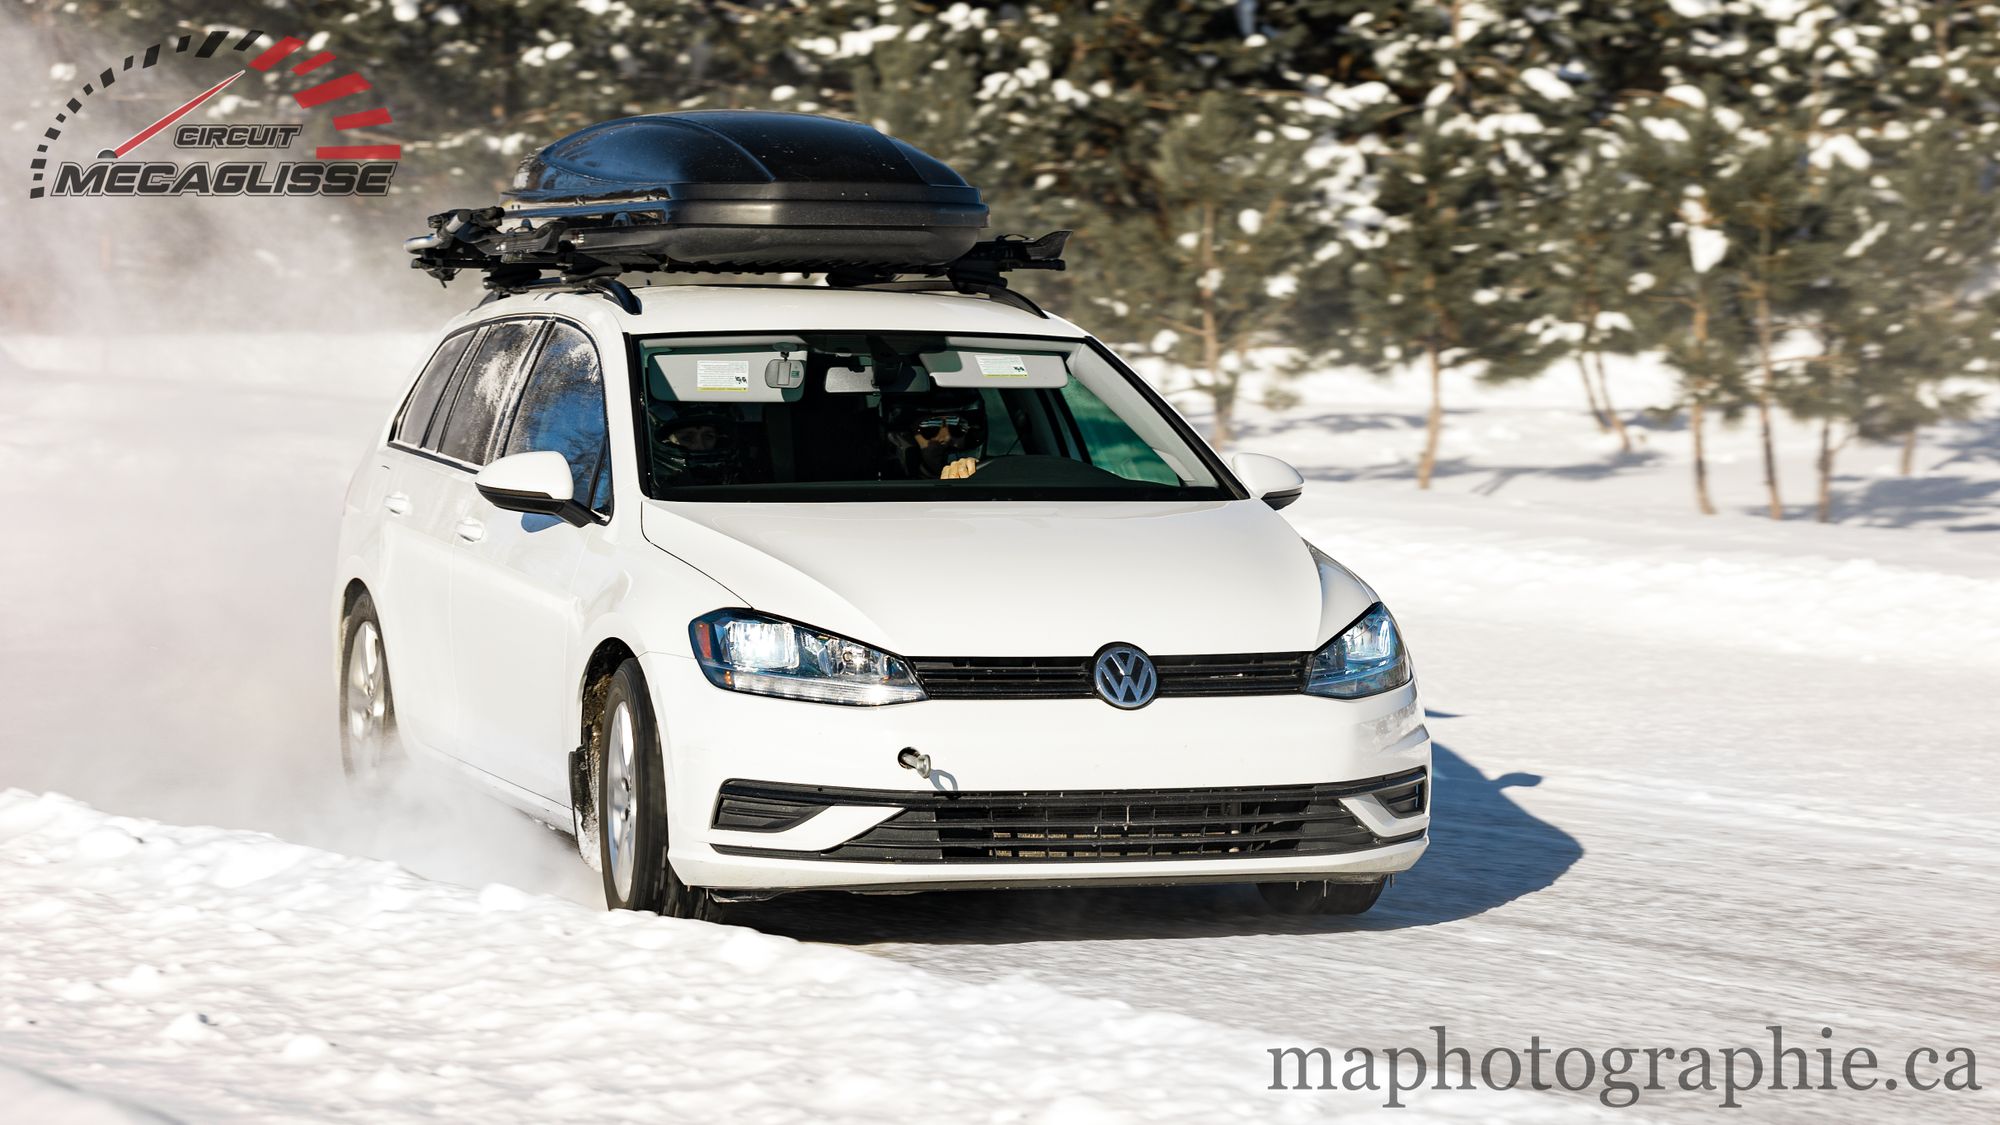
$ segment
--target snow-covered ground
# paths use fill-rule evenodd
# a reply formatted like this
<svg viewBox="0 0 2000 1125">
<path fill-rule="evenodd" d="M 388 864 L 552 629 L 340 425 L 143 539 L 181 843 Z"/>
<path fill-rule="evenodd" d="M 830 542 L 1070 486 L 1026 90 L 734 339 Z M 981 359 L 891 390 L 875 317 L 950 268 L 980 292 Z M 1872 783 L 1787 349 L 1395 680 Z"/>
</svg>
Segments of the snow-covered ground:
<svg viewBox="0 0 2000 1125">
<path fill-rule="evenodd" d="M 1424 1047 L 1438 1023 L 1469 1047 L 1767 1047 L 1773 1022 L 1793 1041 L 1901 1058 L 1920 1046 L 2000 1054 L 2000 830 L 1992 816 L 2000 720 L 2000 424 L 1995 417 L 1927 434 L 1913 478 L 1894 475 L 1894 450 L 1849 449 L 1836 526 L 1765 520 L 1751 434 L 1717 433 L 1717 518 L 1692 513 L 1682 430 L 1647 428 L 1643 455 L 1621 459 L 1590 424 L 1573 378 L 1508 389 L 1453 384 L 1443 472 L 1428 496 L 1410 484 L 1423 398 L 1417 384 L 1330 373 L 1304 382 L 1294 411 L 1247 413 L 1239 446 L 1289 457 L 1313 480 L 1293 522 L 1375 584 L 1411 634 L 1438 750 L 1437 826 L 1429 856 L 1358 921 L 1276 919 L 1231 888 L 780 899 L 743 913 L 752 930 L 602 913 L 589 906 L 594 882 L 558 836 L 452 790 L 427 790 L 386 809 L 363 806 L 337 785 L 326 600 L 335 507 L 347 473 L 421 341 L 381 338 L 0 339 L 0 491 L 13 518 L 0 576 L 0 1102 L 19 1120 L 841 1119 L 1046 1121 L 1601 1116 L 1595 1096 L 1425 1092 L 1397 1111 L 1366 1095 L 1268 1090 L 1270 1046 Z M 1755 1092 L 1743 1096 L 1747 1120 L 1995 1120 L 1993 1092 Z M 1646 1092 L 1620 1119 L 1690 1119 L 1712 1113 L 1717 1094 Z M 1809 498 L 1811 434 L 1782 433 L 1788 496 Z M 1662 383 L 1635 364 L 1613 374 L 1621 404 L 1637 409 Z"/>
</svg>

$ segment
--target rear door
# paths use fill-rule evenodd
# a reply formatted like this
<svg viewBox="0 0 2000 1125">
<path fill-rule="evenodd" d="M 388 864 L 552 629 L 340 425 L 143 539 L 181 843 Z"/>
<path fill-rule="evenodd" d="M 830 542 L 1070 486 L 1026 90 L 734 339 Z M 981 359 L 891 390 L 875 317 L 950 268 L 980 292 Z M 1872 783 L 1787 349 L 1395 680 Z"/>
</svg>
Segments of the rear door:
<svg viewBox="0 0 2000 1125">
<path fill-rule="evenodd" d="M 453 644 L 460 673 L 460 709 L 466 761 L 508 782 L 559 804 L 569 800 L 565 753 L 579 741 L 569 650 L 581 643 L 582 605 L 572 585 L 581 557 L 601 534 L 610 503 L 605 400 L 601 359 L 588 333 L 567 322 L 550 323 L 506 429 L 495 438 L 495 457 L 534 451 L 560 452 L 571 465 L 573 497 L 599 518 L 580 527 L 551 516 L 506 512 L 474 493 L 464 520 L 478 530 L 461 545 L 452 588 Z"/>
<path fill-rule="evenodd" d="M 440 461 L 433 446 L 471 353 L 475 352 L 481 329 L 474 327 L 444 339 L 419 378 L 394 427 L 381 463 L 389 480 L 381 493 L 382 565 L 374 594 L 391 671 L 400 735 L 419 748 L 449 754 L 455 706 L 455 683 L 449 658 L 448 590 L 452 563 L 450 483 L 460 471 Z"/>
<path fill-rule="evenodd" d="M 490 459 L 497 433 L 504 427 L 534 345 L 544 325 L 540 319 L 514 318 L 488 322 L 461 363 L 461 370 L 428 433 L 423 464 L 412 467 L 409 497 L 415 509 L 425 552 L 423 603 L 412 608 L 421 642 L 413 660 L 423 662 L 417 673 L 438 684 L 449 684 L 440 707 L 424 716 L 427 726 L 418 733 L 435 749 L 465 760 L 469 744 L 463 721 L 462 698 L 468 673 L 454 647 L 450 623 L 450 598 L 463 548 L 477 534 L 466 520 L 475 497 L 473 474 Z"/>
</svg>

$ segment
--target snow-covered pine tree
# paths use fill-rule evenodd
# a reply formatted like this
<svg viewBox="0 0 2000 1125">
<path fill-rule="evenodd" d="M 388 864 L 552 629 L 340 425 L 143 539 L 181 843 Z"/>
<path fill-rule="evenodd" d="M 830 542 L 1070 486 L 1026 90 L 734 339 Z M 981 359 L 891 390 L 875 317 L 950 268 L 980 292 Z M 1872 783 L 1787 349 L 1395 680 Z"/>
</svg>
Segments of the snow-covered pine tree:
<svg viewBox="0 0 2000 1125">
<path fill-rule="evenodd" d="M 1740 358 L 1748 344 L 1731 257 L 1740 257 L 1711 201 L 1737 167 L 1740 121 L 1715 116 L 1701 90 L 1675 86 L 1658 99 L 1640 100 L 1623 124 L 1631 171 L 1649 187 L 1648 225 L 1639 269 L 1630 288 L 1651 303 L 1653 314 L 1648 317 L 1659 352 L 1680 375 L 1680 406 L 1686 409 L 1692 445 L 1693 484 L 1698 511 L 1711 515 L 1717 512 L 1708 483 L 1707 424 L 1712 411 L 1733 419 L 1748 403 Z"/>
<path fill-rule="evenodd" d="M 1211 91 L 1162 132 L 1157 154 L 1143 164 L 1150 186 L 1144 211 L 1094 207 L 1085 214 L 1091 235 L 1085 284 L 1115 332 L 1142 340 L 1144 350 L 1191 374 L 1191 388 L 1207 398 L 1213 409 L 1211 439 L 1220 447 L 1233 442 L 1235 410 L 1251 365 L 1247 354 L 1257 345 L 1280 343 L 1272 330 L 1284 321 L 1312 240 L 1304 228 L 1316 221 L 1311 182 L 1301 161 L 1305 141 L 1270 125 L 1254 104 Z"/>
<path fill-rule="evenodd" d="M 1838 303 L 1818 323 L 1819 352 L 1786 389 L 1784 406 L 1795 415 L 1818 424 L 1817 515 L 1821 522 L 1831 520 L 1838 453 L 1854 440 L 1909 443 L 1919 427 L 1969 416 L 1980 400 L 1969 381 L 2000 372 L 2000 292 L 1992 284 L 1995 239 L 2000 237 L 2000 200 L 1996 200 L 1989 141 L 1954 122 L 1934 120 L 1899 134 L 1891 164 L 1872 168 L 1865 181 L 1855 175 L 1832 202 L 1849 216 L 1846 247 L 1833 260 L 1831 299 Z"/>
<path fill-rule="evenodd" d="M 1828 241 L 1839 237 L 1825 184 L 1816 188 L 1808 172 L 1806 139 L 1782 120 L 1767 129 L 1747 130 L 1727 107 L 1715 107 L 1713 115 L 1731 115 L 1736 150 L 1720 174 L 1708 179 L 1709 205 L 1734 252 L 1723 263 L 1726 278 L 1734 287 L 1738 314 L 1748 320 L 1747 386 L 1757 415 L 1768 516 L 1784 519 L 1773 432 L 1775 408 L 1782 387 L 1778 350 L 1783 336 L 1796 328 L 1813 328 L 1823 302 L 1817 299 L 1836 280 L 1827 275 L 1837 249 Z"/>
<path fill-rule="evenodd" d="M 1276 341 L 1269 329 L 1289 314 L 1298 287 L 1290 278 L 1304 253 L 1323 239 L 1304 150 L 1311 134 L 1296 124 L 1299 74 L 1288 61 L 1301 44 L 1324 40 L 1310 12 L 1250 6 L 1193 6 L 1171 0 L 1109 5 L 1067 0 L 1002 7 L 956 5 L 935 13 L 834 0 L 814 12 L 828 31 L 792 41 L 817 76 L 820 100 L 851 99 L 852 110 L 950 161 L 980 183 L 994 203 L 1000 229 L 1075 228 L 1069 275 L 1020 279 L 1031 292 L 1056 285 L 1093 306 L 1093 326 L 1128 352 L 1166 358 L 1213 407 L 1215 443 L 1228 444 L 1251 347 Z"/>
<path fill-rule="evenodd" d="M 1547 312 L 1532 325 L 1545 359 L 1552 363 L 1565 356 L 1574 361 L 1598 427 L 1617 436 L 1622 452 L 1633 451 L 1631 434 L 1613 399 L 1605 356 L 1634 354 L 1645 345 L 1646 301 L 1632 289 L 1635 264 L 1644 254 L 1651 193 L 1627 168 L 1624 140 L 1615 130 L 1592 129 L 1582 134 L 1555 172 L 1543 209 L 1547 224 L 1533 261 L 1532 285 Z"/>
<path fill-rule="evenodd" d="M 1536 343 L 1524 330 L 1525 273 L 1509 210 L 1515 197 L 1489 177 L 1484 142 L 1473 130 L 1450 125 L 1463 119 L 1441 111 L 1409 127 L 1394 149 L 1372 160 L 1381 219 L 1351 239 L 1358 248 L 1338 277 L 1354 321 L 1342 327 L 1338 354 L 1384 371 L 1412 363 L 1425 373 L 1430 391 L 1425 442 L 1415 471 L 1418 488 L 1428 489 L 1438 462 L 1444 416 L 1443 375 L 1456 368 L 1513 365 Z"/>
<path fill-rule="evenodd" d="M 1990 296 L 2000 243 L 2000 192 L 1995 185 L 2000 140 L 1992 123 L 2000 113 L 2000 10 L 1989 4 L 1944 3 L 1923 5 L 1867 4 L 1857 10 L 1865 51 L 1846 49 L 1833 59 L 1847 81 L 1835 87 L 1829 132 L 1844 129 L 1854 141 L 1837 154 L 1866 166 L 1872 191 L 1853 193 L 1854 222 L 1861 233 L 1845 256 L 1862 266 L 1879 350 L 1871 362 L 1902 372 L 1891 401 L 1877 403 L 1868 425 L 1899 427 L 1902 472 L 1911 473 L 1921 428 L 1968 412 L 1977 401 L 1964 380 L 2000 373 L 2000 355 L 1992 338 Z M 1829 56 L 1843 45 L 1830 41 Z"/>
<path fill-rule="evenodd" d="M 1491 379 L 1533 372 L 1544 364 L 1525 325 L 1532 319 L 1530 259 L 1546 220 L 1537 187 L 1567 135 L 1544 122 L 1570 100 L 1570 83 L 1558 72 L 1572 48 L 1554 11 L 1530 4 L 1406 5 L 1354 3 L 1343 34 L 1364 49 L 1353 69 L 1319 75 L 1328 102 L 1361 107 L 1336 121 L 1330 132 L 1362 162 L 1369 194 L 1353 193 L 1344 178 L 1332 203 L 1343 238 L 1321 248 L 1308 278 L 1314 315 L 1299 325 L 1299 337 L 1317 359 L 1359 363 L 1385 373 L 1410 364 L 1425 372 L 1431 393 L 1415 480 L 1427 490 L 1438 465 L 1444 419 L 1443 378 L 1450 369 L 1470 368 Z"/>
</svg>

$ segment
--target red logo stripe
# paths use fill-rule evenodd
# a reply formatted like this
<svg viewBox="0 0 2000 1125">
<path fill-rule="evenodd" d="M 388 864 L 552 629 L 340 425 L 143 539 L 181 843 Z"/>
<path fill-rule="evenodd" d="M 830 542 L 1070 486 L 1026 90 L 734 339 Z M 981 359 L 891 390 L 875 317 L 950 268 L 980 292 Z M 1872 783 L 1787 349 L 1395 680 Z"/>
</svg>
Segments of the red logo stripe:
<svg viewBox="0 0 2000 1125">
<path fill-rule="evenodd" d="M 367 80 L 358 74 L 349 74 L 300 91 L 295 96 L 295 101 L 301 108 L 310 109 L 331 101 L 371 89 Z"/>
<path fill-rule="evenodd" d="M 305 41 L 295 37 L 284 37 L 248 63 L 248 67 L 260 71 L 266 71 L 288 56 L 305 46 Z"/>
<path fill-rule="evenodd" d="M 389 111 L 381 106 L 369 110 L 335 116 L 333 124 L 337 130 L 349 130 L 389 124 L 392 119 Z"/>
<path fill-rule="evenodd" d="M 336 57 L 330 52 L 323 51 L 295 65 L 292 69 L 293 75 L 303 75 L 332 61 Z"/>
</svg>

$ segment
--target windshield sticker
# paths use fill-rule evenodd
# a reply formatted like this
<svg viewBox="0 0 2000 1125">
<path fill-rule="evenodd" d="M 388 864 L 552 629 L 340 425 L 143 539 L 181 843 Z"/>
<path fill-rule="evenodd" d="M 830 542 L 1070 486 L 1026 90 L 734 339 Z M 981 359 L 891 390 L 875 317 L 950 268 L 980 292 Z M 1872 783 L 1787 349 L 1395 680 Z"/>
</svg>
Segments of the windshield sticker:
<svg viewBox="0 0 2000 1125">
<path fill-rule="evenodd" d="M 1023 356 L 1006 354 L 975 353 L 976 364 L 981 374 L 990 377 L 1002 377 L 1025 376 L 1029 373 Z"/>
<path fill-rule="evenodd" d="M 696 362 L 696 389 L 700 391 L 746 391 L 750 390 L 749 361 L 744 359 L 701 359 Z"/>
</svg>

